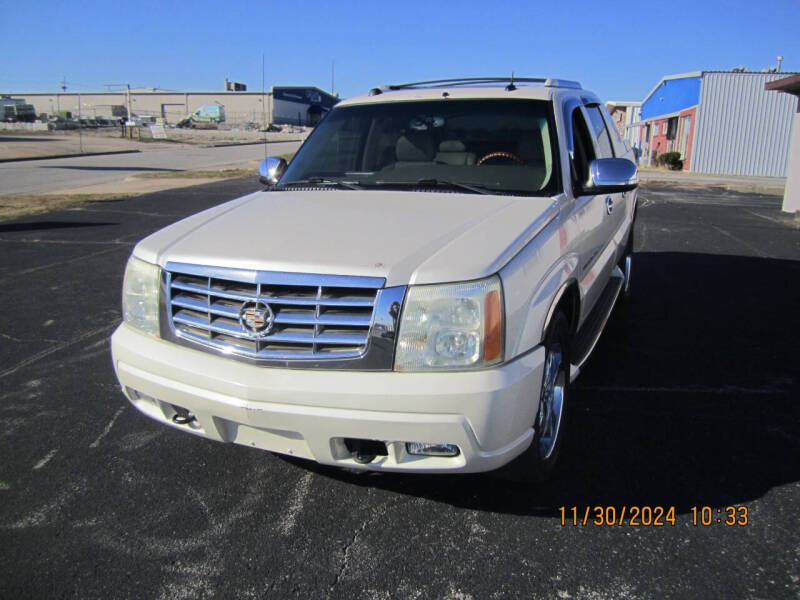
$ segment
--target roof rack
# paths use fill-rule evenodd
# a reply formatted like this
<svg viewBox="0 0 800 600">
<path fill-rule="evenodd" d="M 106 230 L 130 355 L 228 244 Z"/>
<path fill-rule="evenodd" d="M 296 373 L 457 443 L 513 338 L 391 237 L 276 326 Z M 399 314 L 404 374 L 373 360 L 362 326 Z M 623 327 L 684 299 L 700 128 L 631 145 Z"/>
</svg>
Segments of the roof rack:
<svg viewBox="0 0 800 600">
<path fill-rule="evenodd" d="M 517 77 L 513 76 L 507 77 L 483 77 L 443 79 L 378 86 L 370 90 L 369 95 L 377 95 L 385 92 L 402 90 L 406 89 L 452 87 L 461 86 L 476 86 L 503 83 L 508 83 L 506 89 L 511 92 L 516 88 L 515 83 L 531 83 L 542 84 L 546 87 L 561 87 L 575 89 L 582 89 L 581 83 L 574 81 L 551 78 L 537 78 Z"/>
</svg>

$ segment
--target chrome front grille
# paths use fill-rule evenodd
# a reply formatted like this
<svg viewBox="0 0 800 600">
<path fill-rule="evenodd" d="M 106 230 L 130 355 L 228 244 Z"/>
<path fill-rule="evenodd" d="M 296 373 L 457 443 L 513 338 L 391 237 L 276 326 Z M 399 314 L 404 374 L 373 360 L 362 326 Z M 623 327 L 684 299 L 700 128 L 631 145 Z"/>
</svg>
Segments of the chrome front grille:
<svg viewBox="0 0 800 600">
<path fill-rule="evenodd" d="M 376 306 L 385 280 L 380 278 L 284 273 L 211 267 L 168 262 L 164 277 L 165 308 L 170 329 L 174 337 L 224 354 L 264 361 L 320 361 L 360 358 L 367 352 Z M 244 325 L 242 313 L 256 302 L 266 304 L 274 319 L 270 327 L 258 335 Z"/>
</svg>

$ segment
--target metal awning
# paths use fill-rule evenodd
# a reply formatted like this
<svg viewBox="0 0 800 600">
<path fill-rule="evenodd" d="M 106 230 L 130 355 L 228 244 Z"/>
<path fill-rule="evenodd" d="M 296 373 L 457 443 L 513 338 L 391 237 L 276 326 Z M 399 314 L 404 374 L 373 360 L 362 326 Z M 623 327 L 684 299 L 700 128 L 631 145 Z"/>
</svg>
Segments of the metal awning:
<svg viewBox="0 0 800 600">
<path fill-rule="evenodd" d="M 800 97 L 800 74 L 796 74 L 791 76 L 765 83 L 765 90 L 772 91 L 777 91 L 789 93 Z"/>
</svg>

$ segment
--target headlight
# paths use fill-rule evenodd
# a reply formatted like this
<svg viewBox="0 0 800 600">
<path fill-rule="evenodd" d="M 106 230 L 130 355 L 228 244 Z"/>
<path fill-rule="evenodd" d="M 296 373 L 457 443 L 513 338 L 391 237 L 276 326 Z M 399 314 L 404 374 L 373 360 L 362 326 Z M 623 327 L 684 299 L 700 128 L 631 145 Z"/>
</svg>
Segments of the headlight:
<svg viewBox="0 0 800 600">
<path fill-rule="evenodd" d="M 502 290 L 499 278 L 494 276 L 480 281 L 452 284 L 416 286 L 409 287 L 401 320 L 395 360 L 395 371 L 409 371 L 476 369 L 483 368 L 500 362 L 503 357 L 503 311 Z"/>
<path fill-rule="evenodd" d="M 123 318 L 126 323 L 149 334 L 159 336 L 158 300 L 159 296 L 159 267 L 131 256 L 126 267 L 123 286 Z"/>
</svg>

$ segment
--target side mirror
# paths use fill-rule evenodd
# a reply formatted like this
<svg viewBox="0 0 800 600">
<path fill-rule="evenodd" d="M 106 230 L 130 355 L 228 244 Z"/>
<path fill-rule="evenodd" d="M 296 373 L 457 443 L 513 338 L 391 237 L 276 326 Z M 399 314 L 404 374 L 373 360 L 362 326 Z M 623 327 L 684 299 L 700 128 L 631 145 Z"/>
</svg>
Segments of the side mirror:
<svg viewBox="0 0 800 600">
<path fill-rule="evenodd" d="M 631 190 L 638 186 L 638 170 L 636 165 L 630 160 L 623 158 L 604 158 L 593 160 L 589 166 L 589 181 L 583 186 L 582 193 L 587 194 L 598 194 L 623 192 Z"/>
<path fill-rule="evenodd" d="M 287 168 L 287 163 L 285 159 L 277 157 L 267 157 L 260 162 L 258 170 L 260 182 L 268 185 L 272 185 L 276 184 Z"/>
</svg>

